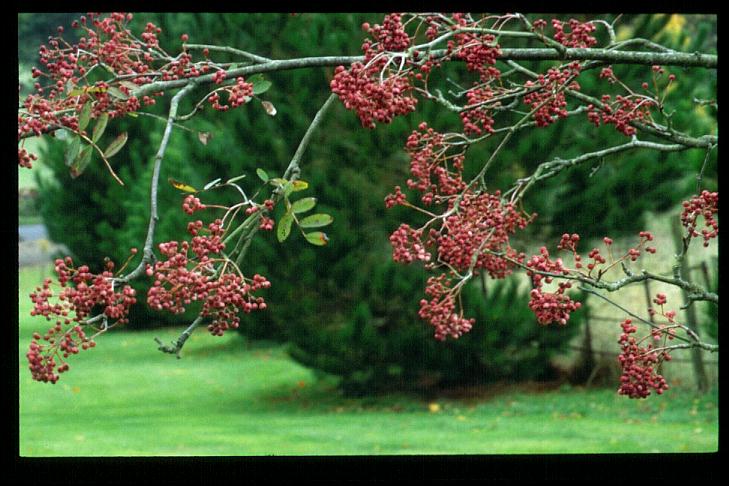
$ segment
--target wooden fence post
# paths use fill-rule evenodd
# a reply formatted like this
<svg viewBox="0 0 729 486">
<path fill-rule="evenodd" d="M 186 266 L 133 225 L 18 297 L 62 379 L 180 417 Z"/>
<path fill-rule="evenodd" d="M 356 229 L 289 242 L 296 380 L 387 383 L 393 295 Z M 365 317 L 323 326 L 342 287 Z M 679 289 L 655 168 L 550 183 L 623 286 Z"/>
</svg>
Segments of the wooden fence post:
<svg viewBox="0 0 729 486">
<path fill-rule="evenodd" d="M 695 347 L 690 350 L 692 359 L 693 369 L 697 387 L 699 391 L 704 392 L 708 390 L 709 385 L 703 361 L 702 352 L 700 348 Z M 672 231 L 677 254 L 683 253 L 683 230 L 678 218 L 673 218 Z M 691 304 L 686 310 L 686 326 L 699 336 L 695 305 Z M 689 269 L 689 264 L 687 255 L 683 255 L 680 268 L 681 274 L 684 279 L 690 280 Z M 686 290 L 683 290 L 684 302 L 688 302 L 688 296 Z"/>
</svg>

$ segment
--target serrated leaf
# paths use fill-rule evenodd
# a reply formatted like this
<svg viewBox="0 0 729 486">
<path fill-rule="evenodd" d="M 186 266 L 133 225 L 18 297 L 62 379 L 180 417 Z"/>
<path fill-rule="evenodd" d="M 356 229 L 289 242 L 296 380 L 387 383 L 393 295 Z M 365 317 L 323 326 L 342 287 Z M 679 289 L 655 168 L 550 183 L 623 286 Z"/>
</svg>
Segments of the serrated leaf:
<svg viewBox="0 0 729 486">
<path fill-rule="evenodd" d="M 92 136 L 92 140 L 95 144 L 103 134 L 106 128 L 109 118 L 108 113 L 103 113 L 97 120 L 93 130 Z"/>
<path fill-rule="evenodd" d="M 72 97 L 79 96 L 85 93 L 84 89 L 79 88 L 75 88 L 75 89 L 70 90 L 67 94 L 68 97 Z"/>
<path fill-rule="evenodd" d="M 303 198 L 296 201 L 292 204 L 291 208 L 294 213 L 302 213 L 312 209 L 316 204 L 318 200 L 314 197 L 306 197 L 308 198 Z"/>
<path fill-rule="evenodd" d="M 246 177 L 246 176 L 244 173 L 243 175 L 237 176 L 230 179 L 226 181 L 226 184 L 230 184 L 242 179 Z"/>
<path fill-rule="evenodd" d="M 296 192 L 304 190 L 308 188 L 309 186 L 308 182 L 301 180 L 297 180 L 292 182 L 293 190 L 293 192 Z"/>
<path fill-rule="evenodd" d="M 208 183 L 204 186 L 203 190 L 207 190 L 215 186 L 223 179 L 220 178 L 218 178 Z"/>
<path fill-rule="evenodd" d="M 82 174 L 90 162 L 93 148 L 90 144 L 81 149 L 81 150 L 76 158 L 71 165 L 70 170 L 70 174 L 72 178 L 76 178 Z"/>
<path fill-rule="evenodd" d="M 168 182 L 174 187 L 179 190 L 186 192 L 195 193 L 199 191 L 192 186 L 183 182 L 177 181 L 176 180 L 172 178 L 168 178 Z"/>
<path fill-rule="evenodd" d="M 81 132 L 86 129 L 90 120 L 91 110 L 91 103 L 87 101 L 83 106 L 79 115 L 78 120 L 78 131 Z"/>
<path fill-rule="evenodd" d="M 79 154 L 81 143 L 80 137 L 78 135 L 74 135 L 71 139 L 69 143 L 67 144 L 64 156 L 65 164 L 66 166 L 70 167 Z"/>
<path fill-rule="evenodd" d="M 198 132 L 198 139 L 203 145 L 207 145 L 207 144 L 212 138 L 212 133 L 208 132 Z"/>
<path fill-rule="evenodd" d="M 117 153 L 118 153 L 125 144 L 128 137 L 127 132 L 123 132 L 112 141 L 109 145 L 104 152 L 104 157 L 109 158 L 113 157 Z"/>
<path fill-rule="evenodd" d="M 261 169 L 262 168 L 257 168 L 256 171 L 256 173 L 261 180 L 265 183 L 267 183 L 269 181 L 269 177 L 265 170 Z"/>
<path fill-rule="evenodd" d="M 277 227 L 276 235 L 279 242 L 282 242 L 286 240 L 290 234 L 293 220 L 293 213 L 287 212 L 280 218 Z"/>
<path fill-rule="evenodd" d="M 271 116 L 275 116 L 277 112 L 276 108 L 275 107 L 271 102 L 267 101 L 262 101 L 261 103 L 263 107 L 267 114 Z"/>
<path fill-rule="evenodd" d="M 305 237 L 308 242 L 317 246 L 324 246 L 328 244 L 329 240 L 328 236 L 322 232 L 313 232 L 305 234 Z"/>
<path fill-rule="evenodd" d="M 118 88 L 113 86 L 112 86 L 108 88 L 108 93 L 115 97 L 116 98 L 118 98 L 122 100 L 128 100 L 129 96 Z"/>
<path fill-rule="evenodd" d="M 300 220 L 299 224 L 301 228 L 314 228 L 326 226 L 333 222 L 333 217 L 328 214 L 318 213 L 306 217 Z"/>
</svg>

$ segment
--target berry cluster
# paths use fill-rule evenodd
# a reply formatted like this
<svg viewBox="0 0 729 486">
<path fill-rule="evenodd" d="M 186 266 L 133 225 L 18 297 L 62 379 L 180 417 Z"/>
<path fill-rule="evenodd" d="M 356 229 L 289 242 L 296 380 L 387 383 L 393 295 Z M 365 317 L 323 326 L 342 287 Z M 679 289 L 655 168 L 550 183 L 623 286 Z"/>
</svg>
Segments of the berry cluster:
<svg viewBox="0 0 729 486">
<path fill-rule="evenodd" d="M 700 235 L 704 238 L 703 246 L 708 247 L 710 240 L 718 235 L 718 223 L 715 217 L 718 212 L 718 192 L 711 192 L 704 190 L 700 195 L 696 196 L 689 200 L 682 203 L 683 209 L 681 216 L 681 221 L 691 237 L 696 237 Z M 700 233 L 696 230 L 697 220 L 699 216 L 703 216 L 706 229 L 702 229 Z"/>
<path fill-rule="evenodd" d="M 408 187 L 423 193 L 421 200 L 425 205 L 429 205 L 440 200 L 439 196 L 452 196 L 465 189 L 466 185 L 462 179 L 463 165 L 465 157 L 463 148 L 454 153 L 448 153 L 451 147 L 445 140 L 445 136 L 430 128 L 424 122 L 419 125 L 418 130 L 412 132 L 408 138 L 405 147 L 410 159 L 410 170 L 412 177 L 407 180 Z"/>
<path fill-rule="evenodd" d="M 71 355 L 95 346 L 93 339 L 87 336 L 84 327 L 90 326 L 89 319 L 93 311 L 98 309 L 105 322 L 103 330 L 111 326 L 125 324 L 128 320 L 129 308 L 136 303 L 136 291 L 128 285 L 116 290 L 113 275 L 114 263 L 108 260 L 105 270 L 99 274 L 94 274 L 84 265 L 74 269 L 71 257 L 55 260 L 55 270 L 58 282 L 62 289 L 59 294 L 56 303 L 50 303 L 54 293 L 51 289 L 52 280 L 48 278 L 30 296 L 34 306 L 31 312 L 31 316 L 42 315 L 49 321 L 55 320 L 55 324 L 42 337 L 39 333 L 34 333 L 27 356 L 33 380 L 54 383 L 60 378 L 58 374 L 69 370 L 69 365 L 63 360 Z M 57 368 L 57 360 L 63 362 Z"/>
<path fill-rule="evenodd" d="M 37 160 L 37 155 L 28 152 L 23 148 L 18 148 L 18 161 L 20 166 L 27 168 L 32 168 L 32 161 Z"/>
<path fill-rule="evenodd" d="M 61 37 L 63 30 L 59 27 L 59 36 L 49 38 L 48 46 L 43 45 L 38 49 L 43 70 L 33 67 L 32 78 L 40 79 L 34 84 L 36 92 L 27 96 L 22 104 L 23 110 L 19 113 L 18 138 L 23 138 L 32 134 L 39 135 L 62 126 L 75 130 L 78 126 L 78 113 L 87 101 L 92 101 L 92 117 L 96 118 L 105 111 L 111 118 L 139 109 L 139 100 L 130 94 L 130 87 L 151 82 L 145 73 L 152 70 L 151 63 L 155 60 L 151 48 L 157 46 L 156 35 L 159 29 L 152 24 L 148 25 L 143 37 L 147 39 L 146 43 L 140 43 L 126 27 L 133 14 L 113 13 L 102 19 L 97 14 L 91 13 L 74 23 L 73 27 L 83 29 L 86 35 L 79 40 L 78 44 L 70 45 Z M 102 81 L 91 83 L 87 74 L 97 66 L 103 66 L 117 75 L 129 77 L 129 81 L 114 87 L 117 91 L 113 92 L 110 85 Z M 43 87 L 39 80 L 45 78 L 49 84 Z"/>
<path fill-rule="evenodd" d="M 486 82 L 500 77 L 500 71 L 494 67 L 496 60 L 501 54 L 500 46 L 495 41 L 495 36 L 491 34 L 476 34 L 469 32 L 459 32 L 454 35 L 454 41 L 449 41 L 447 49 L 449 53 L 454 52 L 456 58 L 465 61 L 468 70 L 478 72 L 481 81 Z M 469 23 L 465 16 L 459 13 L 454 13 L 452 18 L 456 23 L 458 27 L 468 27 Z"/>
<path fill-rule="evenodd" d="M 557 246 L 557 250 L 564 250 L 572 252 L 576 269 L 581 269 L 583 266 L 582 261 L 582 257 L 577 253 L 576 246 L 580 239 L 579 234 L 571 234 L 566 233 L 562 235 L 560 242 Z M 606 259 L 600 254 L 600 250 L 597 248 L 593 248 L 588 254 L 588 258 L 592 260 L 591 262 L 587 264 L 588 274 L 598 265 L 606 263 Z M 608 249 L 612 243 L 612 239 L 605 237 L 603 240 Z"/>
<path fill-rule="evenodd" d="M 431 260 L 431 254 L 427 252 L 421 239 L 423 234 L 422 230 L 416 230 L 412 228 L 407 224 L 403 223 L 398 229 L 393 232 L 389 239 L 393 249 L 392 257 L 394 262 L 410 263 L 416 260 L 427 262 Z"/>
<path fill-rule="evenodd" d="M 343 66 L 336 67 L 330 86 L 333 93 L 337 94 L 347 109 L 355 110 L 364 128 L 375 128 L 376 122 L 389 123 L 396 116 L 413 112 L 418 100 L 411 95 L 412 89 L 410 79 L 414 74 L 408 60 L 406 69 L 401 69 L 400 62 L 391 53 L 404 51 L 410 46 L 411 40 L 405 31 L 399 14 L 390 14 L 385 17 L 382 26 L 365 24 L 362 27 L 374 37 L 374 41 L 369 39 L 361 45 L 366 58 L 363 63 L 359 62 L 353 63 L 348 70 Z M 404 64 L 405 57 L 400 57 Z"/>
<path fill-rule="evenodd" d="M 201 76 L 213 69 L 210 61 L 194 63 L 190 54 L 185 51 L 173 58 L 165 53 L 159 45 L 158 36 L 162 29 L 148 22 L 138 39 L 127 27 L 134 16 L 130 13 L 115 12 L 105 16 L 93 12 L 72 23 L 72 27 L 81 30 L 79 42 L 72 45 L 63 38 L 63 28 L 59 27 L 57 36 L 50 37 L 47 44 L 40 47 L 38 56 L 42 68 L 32 67 L 35 92 L 27 96 L 22 102 L 18 118 L 18 140 L 34 135 L 39 135 L 64 127 L 77 131 L 80 112 L 87 103 L 91 103 L 91 118 L 97 118 L 105 113 L 114 119 L 139 110 L 142 105 L 154 105 L 156 96 L 162 96 L 164 92 L 154 92 L 139 99 L 132 94 L 136 88 L 158 80 L 162 81 Z M 19 166 L 29 167 L 27 152 L 19 150 Z M 101 80 L 91 71 L 109 73 L 114 80 L 108 82 Z M 234 101 L 239 104 L 240 95 L 236 94 Z"/>
<path fill-rule="evenodd" d="M 182 206 L 183 211 L 187 214 L 192 215 L 195 211 L 204 210 L 207 206 L 201 203 L 200 199 L 192 195 L 188 195 L 184 200 Z"/>
<path fill-rule="evenodd" d="M 658 365 L 661 361 L 670 361 L 671 357 L 667 351 L 656 351 L 651 343 L 644 347 L 631 335 L 637 331 L 637 327 L 633 325 L 631 319 L 625 319 L 621 324 L 623 331 L 618 341 L 621 346 L 621 352 L 618 358 L 622 371 L 618 393 L 633 398 L 647 398 L 653 389 L 659 395 L 669 388 L 666 381 L 656 370 Z"/>
<path fill-rule="evenodd" d="M 260 229 L 266 231 L 272 231 L 274 227 L 275 223 L 275 221 L 271 218 L 264 216 L 262 216 L 260 221 L 259 228 Z"/>
<path fill-rule="evenodd" d="M 382 25 L 375 24 L 373 27 L 367 23 L 363 24 L 363 30 L 369 33 L 375 42 L 380 45 L 379 52 L 387 51 L 394 52 L 401 52 L 406 50 L 411 44 L 411 40 L 404 28 L 401 14 L 395 13 L 384 16 Z M 365 52 L 370 50 L 363 47 Z M 368 44 L 369 40 L 364 42 Z"/>
<path fill-rule="evenodd" d="M 216 110 L 225 112 L 231 108 L 236 108 L 248 102 L 253 96 L 253 86 L 251 83 L 247 83 L 243 77 L 237 77 L 235 84 L 220 89 L 212 94 L 208 99 L 214 109 Z M 228 101 L 229 105 L 224 105 L 220 103 L 220 98 L 219 91 L 221 90 L 228 93 Z M 225 76 L 225 72 L 220 70 L 217 74 L 222 73 L 222 75 L 216 83 L 221 83 Z"/>
<path fill-rule="evenodd" d="M 575 19 L 570 19 L 568 23 L 570 31 L 565 33 L 565 23 L 556 19 L 552 19 L 552 27 L 555 29 L 554 40 L 567 47 L 580 48 L 588 48 L 594 46 L 598 41 L 590 34 L 596 30 L 596 26 L 591 22 L 581 22 Z"/>
<path fill-rule="evenodd" d="M 575 91 L 581 89 L 577 81 L 569 81 L 579 75 L 581 67 L 577 61 L 569 64 L 567 69 L 560 70 L 556 68 L 550 68 L 546 75 L 540 74 L 536 82 L 528 81 L 524 84 L 528 88 L 538 88 L 527 93 L 523 99 L 524 103 L 530 106 L 535 112 L 533 116 L 538 127 L 545 127 L 556 121 L 555 117 L 566 118 L 568 114 L 566 108 L 567 104 L 563 90 L 564 86 Z"/>
<path fill-rule="evenodd" d="M 533 288 L 530 294 L 529 308 L 534 312 L 540 324 L 545 325 L 555 322 L 565 326 L 570 317 L 570 313 L 580 308 L 582 303 L 573 300 L 565 293 L 572 287 L 570 282 L 559 282 L 557 291 L 552 293 L 543 291 L 543 285 L 551 283 L 556 276 L 562 275 L 566 276 L 570 274 L 570 270 L 564 267 L 562 259 L 552 260 L 546 247 L 541 247 L 539 255 L 532 256 L 526 263 L 527 275 L 531 277 Z M 560 245 L 565 248 L 571 248 L 565 244 L 564 236 Z M 573 249 L 576 240 L 568 238 Z M 537 272 L 544 272 L 552 275 L 544 275 Z"/>
<path fill-rule="evenodd" d="M 479 136 L 485 131 L 492 134 L 494 131 L 493 127 L 494 121 L 492 117 L 491 110 L 487 103 L 494 95 L 493 91 L 487 87 L 483 88 L 474 88 L 466 92 L 468 103 L 459 114 L 461 118 L 464 128 L 464 133 L 468 135 L 474 134 Z"/>
<path fill-rule="evenodd" d="M 385 197 L 385 205 L 387 209 L 391 208 L 396 205 L 405 205 L 407 201 L 406 195 L 402 191 L 400 186 L 395 186 L 395 193 L 389 194 Z"/>
<path fill-rule="evenodd" d="M 651 120 L 651 114 L 650 109 L 656 105 L 655 101 L 644 97 L 616 95 L 614 103 L 610 103 L 611 96 L 606 94 L 602 96 L 603 108 L 598 114 L 593 104 L 588 105 L 587 112 L 588 120 L 598 127 L 601 121 L 605 124 L 613 124 L 617 130 L 627 136 L 631 136 L 635 134 L 637 130 L 630 124 L 635 121 L 640 122 Z"/>
<path fill-rule="evenodd" d="M 443 341 L 448 335 L 456 339 L 471 329 L 476 319 L 464 319 L 462 309 L 459 313 L 455 313 L 455 300 L 458 293 L 450 287 L 451 281 L 447 278 L 445 273 L 435 277 L 429 277 L 425 291 L 431 300 L 421 299 L 420 304 L 419 317 L 435 327 L 435 339 Z"/>
<path fill-rule="evenodd" d="M 185 306 L 195 301 L 203 301 L 201 316 L 213 318 L 208 330 L 215 335 L 221 335 L 225 330 L 238 327 L 239 321 L 238 314 L 241 310 L 248 313 L 254 310 L 264 310 L 266 306 L 264 299 L 253 295 L 256 290 L 270 287 L 270 283 L 263 277 L 257 274 L 251 279 L 245 278 L 235 266 L 219 255 L 225 247 L 222 239 L 225 229 L 221 226 L 222 221 L 218 219 L 209 224 L 205 235 L 201 234 L 203 230 L 203 224 L 200 220 L 189 223 L 188 231 L 192 236 L 191 241 L 172 241 L 160 244 L 159 248 L 165 260 L 158 261 L 148 272 L 154 276 L 154 284 L 149 290 L 147 297 L 148 306 L 159 311 L 165 310 L 177 314 L 185 312 Z M 216 269 L 214 264 L 222 264 L 221 269 Z M 194 256 L 189 255 L 191 250 Z"/>
<path fill-rule="evenodd" d="M 448 264 L 460 271 L 467 271 L 473 266 L 474 270 L 485 269 L 492 278 L 503 278 L 511 273 L 515 265 L 512 261 L 521 262 L 525 256 L 512 249 L 508 239 L 519 229 L 524 229 L 536 215 L 527 216 L 517 211 L 513 204 L 501 202 L 500 191 L 490 194 L 485 192 L 478 194 L 466 191 L 459 203 L 458 211 L 446 218 L 440 233 L 436 239 L 439 260 Z"/>
</svg>

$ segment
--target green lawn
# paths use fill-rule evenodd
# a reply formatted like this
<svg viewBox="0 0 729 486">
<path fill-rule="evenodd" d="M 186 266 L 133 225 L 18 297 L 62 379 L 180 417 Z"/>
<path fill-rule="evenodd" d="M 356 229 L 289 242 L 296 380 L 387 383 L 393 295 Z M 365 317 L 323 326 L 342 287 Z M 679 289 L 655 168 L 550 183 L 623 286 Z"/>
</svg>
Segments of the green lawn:
<svg viewBox="0 0 729 486">
<path fill-rule="evenodd" d="M 258 344 L 248 346 L 235 332 L 218 339 L 200 331 L 187 342 L 181 361 L 157 351 L 153 336 L 171 341 L 179 330 L 139 332 L 112 332 L 99 338 L 97 347 L 72 358 L 71 369 L 55 386 L 31 381 L 24 356 L 33 330 L 45 326 L 45 320 L 28 317 L 30 302 L 27 295 L 43 274 L 38 268 L 20 271 L 20 317 L 20 455 L 25 456 L 257 455 L 439 454 L 567 453 L 716 451 L 718 447 L 718 398 L 716 392 L 699 398 L 684 390 L 670 390 L 664 396 L 636 402 L 616 395 L 613 390 L 564 389 L 530 395 L 516 388 L 489 398 L 462 400 L 422 400 L 404 395 L 364 399 L 345 399 L 338 395 L 330 382 L 316 381 L 312 373 L 289 359 L 281 347 Z"/>
</svg>

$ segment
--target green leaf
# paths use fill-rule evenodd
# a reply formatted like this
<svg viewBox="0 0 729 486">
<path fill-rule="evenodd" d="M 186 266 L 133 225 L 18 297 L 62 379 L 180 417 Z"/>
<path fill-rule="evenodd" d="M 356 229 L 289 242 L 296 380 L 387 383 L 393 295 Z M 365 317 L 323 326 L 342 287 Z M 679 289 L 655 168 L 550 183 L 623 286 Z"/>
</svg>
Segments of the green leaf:
<svg viewBox="0 0 729 486">
<path fill-rule="evenodd" d="M 267 183 L 269 181 L 269 177 L 265 170 L 261 169 L 262 168 L 257 168 L 256 171 L 256 173 L 261 180 L 265 183 Z"/>
<path fill-rule="evenodd" d="M 308 197 L 295 201 L 292 205 L 292 211 L 297 214 L 305 212 L 311 209 L 316 205 L 317 201 L 316 197 Z"/>
<path fill-rule="evenodd" d="M 242 179 L 246 177 L 246 175 L 244 174 L 232 178 L 228 180 L 227 180 L 225 184 L 230 184 Z"/>
<path fill-rule="evenodd" d="M 113 86 L 112 86 L 108 88 L 108 93 L 115 97 L 116 98 L 118 98 L 122 100 L 128 100 L 130 96 L 126 94 L 118 88 Z"/>
<path fill-rule="evenodd" d="M 76 158 L 71 165 L 70 170 L 70 174 L 72 178 L 76 178 L 82 174 L 90 162 L 93 148 L 90 144 L 81 149 L 81 150 Z"/>
<path fill-rule="evenodd" d="M 321 232 L 313 232 L 305 234 L 306 240 L 310 243 L 317 246 L 324 246 L 328 244 L 329 238 L 325 233 Z"/>
<path fill-rule="evenodd" d="M 263 75 L 257 74 L 248 79 L 247 82 L 253 85 L 253 95 L 259 95 L 269 90 L 272 85 L 270 81 L 264 79 Z"/>
<path fill-rule="evenodd" d="M 108 113 L 103 113 L 97 120 L 93 130 L 92 137 L 93 142 L 96 143 L 100 138 L 103 134 L 106 128 L 109 117 Z"/>
<path fill-rule="evenodd" d="M 78 131 L 80 132 L 86 129 L 90 120 L 91 110 L 91 104 L 88 100 L 83 106 L 79 115 L 78 122 Z"/>
<path fill-rule="evenodd" d="M 259 73 L 257 73 L 247 78 L 247 82 L 253 84 L 259 83 L 264 80 L 264 78 L 263 74 Z"/>
<path fill-rule="evenodd" d="M 110 158 L 120 151 L 126 142 L 128 137 L 127 132 L 123 132 L 112 141 L 104 152 L 104 155 L 107 159 Z"/>
<path fill-rule="evenodd" d="M 64 157 L 66 166 L 70 167 L 78 155 L 80 150 L 81 142 L 79 135 L 75 135 L 71 138 L 70 143 L 67 144 Z"/>
<path fill-rule="evenodd" d="M 294 186 L 292 182 L 287 182 L 283 187 L 283 193 L 286 198 L 287 198 L 295 191 Z"/>
<path fill-rule="evenodd" d="M 333 222 L 333 217 L 328 214 L 319 213 L 308 216 L 302 219 L 299 223 L 301 228 L 314 228 L 326 226 Z"/>
<path fill-rule="evenodd" d="M 287 211 L 280 219 L 277 226 L 277 238 L 279 242 L 285 241 L 288 237 L 290 233 L 293 220 L 293 214 Z"/>
<path fill-rule="evenodd" d="M 304 190 L 308 188 L 309 186 L 308 182 L 301 180 L 297 180 L 292 182 L 293 190 L 293 192 L 296 192 Z"/>
<path fill-rule="evenodd" d="M 264 80 L 259 83 L 254 84 L 253 87 L 253 91 L 254 95 L 259 95 L 264 93 L 269 90 L 272 85 L 271 81 L 265 80 Z"/>
</svg>

